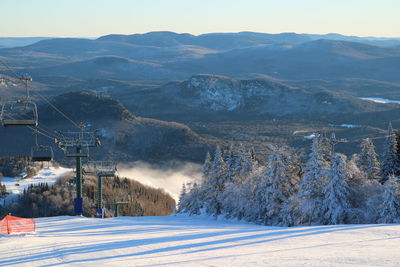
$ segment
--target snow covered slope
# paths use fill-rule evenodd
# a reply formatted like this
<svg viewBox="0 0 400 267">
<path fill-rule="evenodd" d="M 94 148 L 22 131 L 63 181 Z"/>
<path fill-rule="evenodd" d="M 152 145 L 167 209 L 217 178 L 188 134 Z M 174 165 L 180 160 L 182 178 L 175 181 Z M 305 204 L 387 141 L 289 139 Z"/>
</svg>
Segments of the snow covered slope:
<svg viewBox="0 0 400 267">
<path fill-rule="evenodd" d="M 31 184 L 35 185 L 42 183 L 47 183 L 50 185 L 54 184 L 58 178 L 66 174 L 67 173 L 72 171 L 72 169 L 65 168 L 61 167 L 51 167 L 47 168 L 43 168 L 35 177 L 24 179 L 18 179 L 6 177 L 2 177 L 2 183 L 6 186 L 7 192 L 11 193 L 5 199 L 5 202 L 19 194 L 22 194 L 24 189 L 28 188 Z M 0 199 L 1 203 L 3 203 L 4 199 Z"/>
<path fill-rule="evenodd" d="M 236 222 L 218 221 L 208 218 L 179 216 L 162 217 L 124 217 L 105 219 L 100 219 L 77 217 L 58 217 L 37 219 L 37 232 L 32 234 L 4 236 L 0 237 L 0 266 L 20 265 L 25 266 L 151 266 L 331 266 L 398 266 L 400 259 L 400 225 L 348 225 L 310 226 L 286 228 L 261 226 Z"/>
</svg>

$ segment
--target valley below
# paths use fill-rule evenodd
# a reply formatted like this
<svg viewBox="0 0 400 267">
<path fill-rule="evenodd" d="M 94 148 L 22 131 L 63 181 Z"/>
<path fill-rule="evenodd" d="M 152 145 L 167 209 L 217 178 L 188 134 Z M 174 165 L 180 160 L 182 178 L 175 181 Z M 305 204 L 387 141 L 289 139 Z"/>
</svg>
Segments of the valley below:
<svg viewBox="0 0 400 267">
<path fill-rule="evenodd" d="M 263 158 L 268 154 L 270 144 L 289 145 L 306 154 L 310 144 L 309 137 L 318 132 L 335 133 L 337 137 L 348 139 L 346 144 L 338 143 L 338 150 L 348 155 L 356 153 L 362 138 L 373 137 L 379 153 L 389 121 L 396 128 L 400 128 L 400 109 L 396 101 L 400 98 L 399 62 L 400 51 L 394 38 L 391 46 L 388 41 L 373 40 L 336 35 L 270 34 L 251 33 L 195 35 L 168 32 L 152 32 L 144 34 L 103 36 L 97 39 L 67 38 L 44 39 L 36 42 L 27 39 L 28 45 L 17 47 L 5 44 L 6 48 L 0 49 L 0 58 L 14 67 L 17 73 L 28 73 L 33 77 L 32 96 L 39 106 L 39 123 L 56 131 L 70 131 L 74 127 L 53 111 L 41 96 L 45 96 L 70 117 L 101 131 L 106 145 L 112 148 L 94 151 L 93 157 L 106 159 L 112 157 L 124 162 L 139 160 L 159 163 L 172 160 L 202 162 L 206 151 L 213 151 L 217 143 L 227 148 L 232 143 L 255 148 L 256 153 Z M 23 138 L 29 131 L 18 129 L 1 129 L 1 134 L 8 137 L 1 140 L 0 155 L 24 155 L 23 147 L 33 142 Z M 23 97 L 22 85 L 7 68 L 1 68 L 0 97 L 1 103 Z M 55 157 L 62 161 L 61 153 L 57 152 Z"/>
</svg>

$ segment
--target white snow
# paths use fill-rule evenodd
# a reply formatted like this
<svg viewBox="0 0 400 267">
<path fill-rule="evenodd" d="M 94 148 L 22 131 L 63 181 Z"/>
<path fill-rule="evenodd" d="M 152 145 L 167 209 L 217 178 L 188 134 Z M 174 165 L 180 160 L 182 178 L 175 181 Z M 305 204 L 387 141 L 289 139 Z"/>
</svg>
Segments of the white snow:
<svg viewBox="0 0 400 267">
<path fill-rule="evenodd" d="M 312 134 L 310 135 L 302 137 L 306 140 L 311 140 L 315 138 L 317 136 L 314 134 Z"/>
<path fill-rule="evenodd" d="M 334 127 L 350 128 L 354 128 L 361 127 L 361 125 L 351 124 L 337 124 L 339 125 L 333 124 L 329 124 L 329 126 Z"/>
<path fill-rule="evenodd" d="M 180 215 L 161 217 L 124 217 L 104 219 L 77 217 L 57 217 L 36 219 L 38 232 L 31 234 L 0 236 L 0 266 L 55 266 L 59 265 L 66 266 L 398 266 L 400 259 L 400 225 L 340 225 L 288 227 L 271 227 L 200 217 L 190 217 Z"/>
<path fill-rule="evenodd" d="M 54 184 L 58 178 L 66 174 L 67 173 L 72 171 L 72 169 L 65 168 L 61 167 L 50 167 L 41 169 L 37 175 L 33 177 L 25 179 L 19 179 L 7 177 L 2 177 L 2 184 L 6 185 L 7 192 L 11 193 L 5 198 L 0 198 L 1 204 L 3 201 L 7 201 L 13 198 L 18 194 L 22 194 L 24 189 L 28 188 L 31 185 L 36 185 L 42 183 L 46 183 L 50 185 Z"/>
<path fill-rule="evenodd" d="M 387 99 L 383 98 L 371 97 L 360 97 L 360 99 L 374 102 L 379 103 L 385 103 L 383 104 L 391 103 L 400 104 L 400 101 L 396 100 Z"/>
</svg>

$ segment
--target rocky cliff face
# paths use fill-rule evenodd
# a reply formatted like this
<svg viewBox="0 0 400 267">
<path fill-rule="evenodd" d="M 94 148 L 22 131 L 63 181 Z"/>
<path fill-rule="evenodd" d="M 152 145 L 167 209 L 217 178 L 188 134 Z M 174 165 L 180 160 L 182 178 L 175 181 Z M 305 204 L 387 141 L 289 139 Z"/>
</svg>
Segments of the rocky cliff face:
<svg viewBox="0 0 400 267">
<path fill-rule="evenodd" d="M 265 80 L 239 80 L 231 79 L 227 77 L 211 75 L 194 75 L 187 81 L 183 83 L 180 91 L 181 101 L 192 108 L 201 108 L 213 111 L 239 111 L 265 113 L 281 115 L 303 112 L 338 113 L 348 112 L 353 111 L 350 102 L 326 92 L 312 92 L 295 88 L 276 82 Z"/>
</svg>

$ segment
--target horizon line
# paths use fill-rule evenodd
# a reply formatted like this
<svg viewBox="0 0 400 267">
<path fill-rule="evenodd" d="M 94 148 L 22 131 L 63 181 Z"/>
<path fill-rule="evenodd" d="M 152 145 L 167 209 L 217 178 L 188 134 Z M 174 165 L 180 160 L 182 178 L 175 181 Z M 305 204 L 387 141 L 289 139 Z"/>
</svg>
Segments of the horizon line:
<svg viewBox="0 0 400 267">
<path fill-rule="evenodd" d="M 274 33 L 268 32 L 246 31 L 228 32 L 208 32 L 196 34 L 191 33 L 187 32 L 177 32 L 165 30 L 156 30 L 152 31 L 141 32 L 131 33 L 111 33 L 94 36 L 90 36 L 64 35 L 53 35 L 45 36 L 41 35 L 33 36 L 27 36 L 23 35 L 19 36 L 0 36 L 0 38 L 73 38 L 92 39 L 96 39 L 104 36 L 113 35 L 127 35 L 127 36 L 136 34 L 141 35 L 152 33 L 160 32 L 180 34 L 188 34 L 194 36 L 198 36 L 210 34 L 233 34 L 245 33 L 268 34 L 285 34 L 308 35 L 328 35 L 332 34 L 347 37 L 369 38 L 384 39 L 400 39 L 400 36 L 394 37 L 382 36 L 364 35 L 356 35 L 352 34 L 350 35 L 342 34 L 337 32 L 319 33 L 308 33 L 286 32 L 278 32 Z"/>
</svg>

